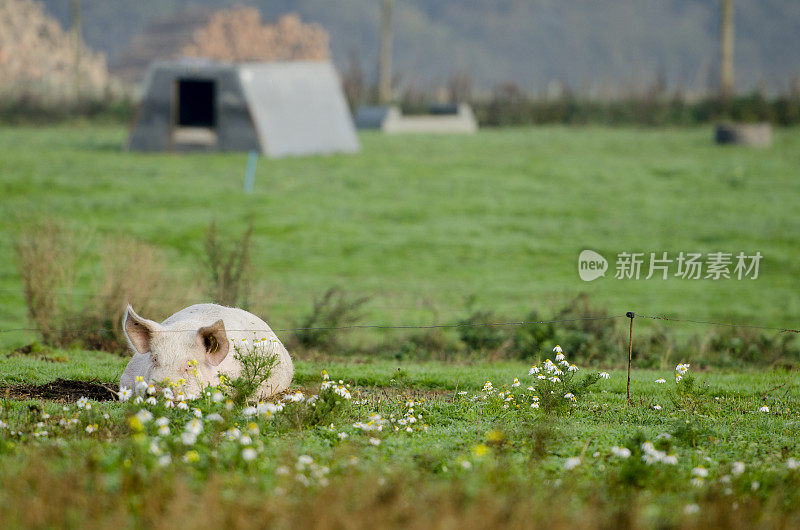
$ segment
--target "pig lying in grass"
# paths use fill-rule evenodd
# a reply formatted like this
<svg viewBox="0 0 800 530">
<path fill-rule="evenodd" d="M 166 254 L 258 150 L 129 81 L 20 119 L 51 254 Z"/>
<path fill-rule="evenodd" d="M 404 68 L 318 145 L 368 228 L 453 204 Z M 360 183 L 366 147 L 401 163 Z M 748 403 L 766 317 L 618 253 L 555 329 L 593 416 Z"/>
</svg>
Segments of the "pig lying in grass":
<svg viewBox="0 0 800 530">
<path fill-rule="evenodd" d="M 160 383 L 169 378 L 172 383 L 185 378 L 187 392 L 199 392 L 202 385 L 217 384 L 219 374 L 225 374 L 230 380 L 240 376 L 242 365 L 236 358 L 236 349 L 253 351 L 256 346 L 259 351 L 276 353 L 278 357 L 270 376 L 258 389 L 257 396 L 268 397 L 284 390 L 291 384 L 294 371 L 293 364 L 288 352 L 271 329 L 263 320 L 244 310 L 212 304 L 198 304 L 186 308 L 174 314 L 161 323 L 142 318 L 129 305 L 123 321 L 123 328 L 133 352 L 133 357 L 128 364 L 121 378 L 120 387 L 133 389 L 138 375 L 148 382 Z M 196 358 L 196 372 L 192 365 Z"/>
</svg>

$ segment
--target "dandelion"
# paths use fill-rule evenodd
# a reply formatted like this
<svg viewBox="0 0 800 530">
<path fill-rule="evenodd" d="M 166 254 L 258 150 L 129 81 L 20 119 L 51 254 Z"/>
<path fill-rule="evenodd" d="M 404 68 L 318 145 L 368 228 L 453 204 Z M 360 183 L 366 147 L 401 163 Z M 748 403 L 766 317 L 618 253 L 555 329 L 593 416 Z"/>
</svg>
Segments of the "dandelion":
<svg viewBox="0 0 800 530">
<path fill-rule="evenodd" d="M 243 460 L 248 462 L 253 460 L 257 457 L 257 453 L 255 449 L 250 447 L 245 447 L 242 451 L 241 455 Z"/>
<path fill-rule="evenodd" d="M 666 380 L 664 378 L 660 378 L 655 380 L 655 383 L 661 384 L 666 383 Z"/>
<path fill-rule="evenodd" d="M 741 475 L 745 470 L 745 465 L 742 461 L 737 461 L 732 464 L 732 466 L 731 473 L 735 476 Z"/>
<path fill-rule="evenodd" d="M 770 412 L 770 410 L 768 406 L 762 406 L 759 410 L 759 412 L 768 413 Z"/>
<path fill-rule="evenodd" d="M 133 393 L 131 389 L 127 387 L 121 389 L 119 393 L 118 392 L 119 401 L 124 402 L 129 400 L 133 395 Z M 66 409 L 65 411 L 69 409 L 65 407 Z"/>
<path fill-rule="evenodd" d="M 570 457 L 564 462 L 563 467 L 566 470 L 571 470 L 580 465 L 581 461 L 580 457 Z"/>
<path fill-rule="evenodd" d="M 603 379 L 608 379 L 610 378 L 610 374 L 607 372 L 602 372 L 598 375 Z"/>
</svg>

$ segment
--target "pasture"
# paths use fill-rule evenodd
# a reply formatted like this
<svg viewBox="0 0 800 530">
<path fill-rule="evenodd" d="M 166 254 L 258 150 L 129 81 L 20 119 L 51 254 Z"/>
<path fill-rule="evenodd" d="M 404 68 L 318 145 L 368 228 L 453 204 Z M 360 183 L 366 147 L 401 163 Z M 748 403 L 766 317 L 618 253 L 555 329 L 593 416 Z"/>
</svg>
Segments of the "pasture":
<svg viewBox="0 0 800 530">
<path fill-rule="evenodd" d="M 159 389 L 148 403 L 12 399 L 17 386 L 63 379 L 99 379 L 113 385 L 126 360 L 109 354 L 75 351 L 0 358 L 3 392 L 0 435 L 0 508 L 5 526 L 104 528 L 108 526 L 167 528 L 191 523 L 195 527 L 241 526 L 358 528 L 371 526 L 415 528 L 490 527 L 692 527 L 696 525 L 737 528 L 797 526 L 799 516 L 800 448 L 797 441 L 800 407 L 796 378 L 792 372 L 695 373 L 692 367 L 677 384 L 672 371 L 634 371 L 631 404 L 625 402 L 625 370 L 610 371 L 609 376 L 566 400 L 559 385 L 544 387 L 526 364 L 508 362 L 460 364 L 422 363 L 406 365 L 376 360 L 361 363 L 300 361 L 293 389 L 277 403 L 234 407 L 213 396 L 215 389 L 184 407 L 169 407 Z M 573 382 L 597 371 L 581 367 Z M 547 388 L 559 392 L 548 406 Z"/>
<path fill-rule="evenodd" d="M 478 307 L 494 311 L 499 317 L 521 320 L 532 308 L 546 314 L 580 291 L 611 314 L 638 313 L 795 327 L 800 315 L 795 279 L 800 275 L 800 258 L 794 235 L 800 232 L 799 197 L 800 130 L 778 129 L 773 147 L 765 150 L 715 147 L 708 128 L 663 130 L 548 127 L 483 131 L 474 137 L 392 137 L 362 134 L 362 155 L 259 161 L 253 194 L 242 194 L 246 154 L 189 155 L 120 153 L 124 128 L 85 127 L 21 128 L 0 128 L 0 244 L 10 250 L 21 220 L 48 216 L 67 226 L 86 228 L 101 236 L 130 235 L 156 247 L 170 269 L 187 286 L 198 273 L 206 228 L 216 218 L 222 233 L 237 238 L 250 218 L 254 224 L 252 260 L 259 295 L 254 308 L 275 328 L 289 328 L 320 293 L 337 284 L 357 296 L 370 296 L 364 321 L 385 324 L 445 324 L 465 315 L 465 299 L 474 295 Z M 614 257 L 620 252 L 719 252 L 763 254 L 758 280 L 614 279 Z M 25 312 L 20 282 L 12 259 L 0 261 L 0 328 L 24 328 Z M 596 250 L 610 260 L 607 276 L 588 283 L 577 278 L 577 256 L 585 248 Z M 88 246 L 77 288 L 63 295 L 81 299 L 99 266 L 100 246 Z M 183 295 L 157 320 L 197 300 L 197 295 Z M 3 335 L 3 344 L 29 343 L 34 334 Z"/>
<path fill-rule="evenodd" d="M 4 527 L 317 527 L 322 528 L 659 527 L 791 528 L 800 525 L 800 391 L 793 366 L 721 370 L 680 351 L 689 368 L 678 370 L 665 353 L 658 370 L 634 369 L 627 403 L 623 350 L 586 360 L 565 349 L 568 363 L 552 369 L 541 363 L 557 354 L 544 348 L 524 361 L 476 351 L 453 362 L 409 362 L 385 342 L 383 354 L 300 355 L 291 391 L 273 402 L 231 403 L 223 386 L 194 397 L 145 385 L 125 401 L 79 399 L 77 393 L 43 396 L 41 384 L 64 389 L 63 379 L 98 391 L 115 386 L 128 358 L 101 351 L 24 345 L 38 339 L 36 331 L 0 332 L 0 520 Z M 758 150 L 714 147 L 709 129 L 655 130 L 550 127 L 484 131 L 473 137 L 392 137 L 364 134 L 362 155 L 259 161 L 254 194 L 242 194 L 245 154 L 186 155 L 120 153 L 124 129 L 86 125 L 43 128 L 0 128 L 0 241 L 9 258 L 0 262 L 0 330 L 28 328 L 24 298 L 12 251 L 22 223 L 44 216 L 79 230 L 90 229 L 73 291 L 59 293 L 59 300 L 90 304 L 103 259 L 100 238 L 130 235 L 151 246 L 166 261 L 175 291 L 157 319 L 205 297 L 199 282 L 205 230 L 214 219 L 223 233 L 239 234 L 253 220 L 253 309 L 276 329 L 293 327 L 321 293 L 335 284 L 370 300 L 364 307 L 364 323 L 414 325 L 451 323 L 466 316 L 469 304 L 509 319 L 523 319 L 533 308 L 545 316 L 581 292 L 609 314 L 640 313 L 796 328 L 800 315 L 795 279 L 798 274 L 800 130 L 777 130 L 773 148 Z M 618 252 L 761 252 L 763 259 L 758 280 L 615 279 L 613 258 Z M 588 247 L 610 259 L 607 277 L 584 283 L 577 275 L 577 256 Z M 705 333 L 705 326 L 674 323 L 675 334 Z M 360 331 L 353 336 L 368 342 L 382 332 Z M 657 341 L 647 345 L 661 356 Z"/>
</svg>

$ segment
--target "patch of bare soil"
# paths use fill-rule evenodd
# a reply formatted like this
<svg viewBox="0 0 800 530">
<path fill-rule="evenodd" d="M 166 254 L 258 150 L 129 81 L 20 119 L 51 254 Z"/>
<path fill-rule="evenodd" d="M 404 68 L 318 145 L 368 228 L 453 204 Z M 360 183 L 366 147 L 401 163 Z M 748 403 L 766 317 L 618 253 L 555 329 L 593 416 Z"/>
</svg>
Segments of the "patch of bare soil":
<svg viewBox="0 0 800 530">
<path fill-rule="evenodd" d="M 73 402 L 83 397 L 98 401 L 118 400 L 116 390 L 110 385 L 95 381 L 86 381 L 59 379 L 42 385 L 19 384 L 0 387 L 0 394 L 6 398 L 18 400 L 41 399 L 52 400 L 62 402 Z"/>
</svg>

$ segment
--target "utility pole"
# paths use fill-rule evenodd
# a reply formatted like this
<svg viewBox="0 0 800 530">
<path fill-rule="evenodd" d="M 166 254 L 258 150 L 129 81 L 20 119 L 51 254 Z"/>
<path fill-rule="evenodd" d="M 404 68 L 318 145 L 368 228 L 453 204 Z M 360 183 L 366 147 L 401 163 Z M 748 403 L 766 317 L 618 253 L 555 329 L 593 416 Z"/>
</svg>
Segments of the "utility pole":
<svg viewBox="0 0 800 530">
<path fill-rule="evenodd" d="M 74 91 L 76 100 L 80 100 L 81 90 L 81 80 L 80 76 L 81 60 L 82 31 L 81 12 L 81 0 L 71 0 L 71 23 L 74 42 L 74 80 Z"/>
<path fill-rule="evenodd" d="M 721 13 L 721 29 L 720 33 L 721 47 L 720 90 L 720 97 L 723 109 L 727 110 L 729 103 L 734 91 L 734 11 L 733 0 L 722 0 Z"/>
<path fill-rule="evenodd" d="M 380 105 L 387 105 L 391 103 L 392 99 L 391 88 L 392 64 L 392 11 L 394 0 L 382 0 L 381 25 L 381 35 L 379 65 L 378 96 Z"/>
</svg>

